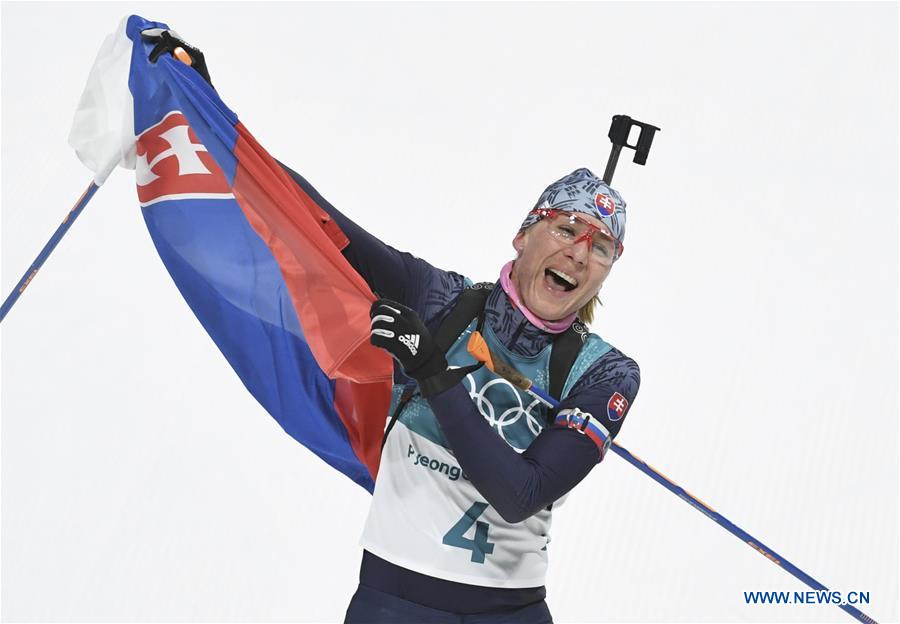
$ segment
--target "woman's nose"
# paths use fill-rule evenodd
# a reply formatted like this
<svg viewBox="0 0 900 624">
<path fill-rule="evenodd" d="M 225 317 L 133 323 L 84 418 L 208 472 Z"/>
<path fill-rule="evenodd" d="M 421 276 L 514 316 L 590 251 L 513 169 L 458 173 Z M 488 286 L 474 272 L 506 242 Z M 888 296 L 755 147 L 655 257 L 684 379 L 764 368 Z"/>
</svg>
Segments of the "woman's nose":
<svg viewBox="0 0 900 624">
<path fill-rule="evenodd" d="M 572 260 L 582 264 L 586 264 L 589 258 L 591 251 L 592 241 L 592 237 L 590 233 L 588 233 L 576 240 L 567 250 L 567 254 Z"/>
</svg>

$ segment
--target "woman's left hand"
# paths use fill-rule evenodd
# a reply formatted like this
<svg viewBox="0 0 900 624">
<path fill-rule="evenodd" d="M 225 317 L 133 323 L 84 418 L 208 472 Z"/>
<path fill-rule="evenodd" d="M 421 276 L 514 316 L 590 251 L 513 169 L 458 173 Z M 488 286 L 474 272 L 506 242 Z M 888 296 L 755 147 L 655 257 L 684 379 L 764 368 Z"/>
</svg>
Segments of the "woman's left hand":
<svg viewBox="0 0 900 624">
<path fill-rule="evenodd" d="M 445 356 L 439 349 L 430 333 L 414 310 L 389 299 L 379 299 L 373 303 L 370 310 L 371 324 L 370 342 L 375 346 L 385 349 L 399 362 L 408 376 L 419 381 L 433 376 L 446 370 L 448 365 Z"/>
</svg>

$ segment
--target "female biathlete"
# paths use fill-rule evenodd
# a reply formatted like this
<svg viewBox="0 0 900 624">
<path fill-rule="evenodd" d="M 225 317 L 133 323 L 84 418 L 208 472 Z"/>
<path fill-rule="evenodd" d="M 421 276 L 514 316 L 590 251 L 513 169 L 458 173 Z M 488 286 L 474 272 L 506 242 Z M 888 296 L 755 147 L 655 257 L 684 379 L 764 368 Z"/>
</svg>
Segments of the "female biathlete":
<svg viewBox="0 0 900 624">
<path fill-rule="evenodd" d="M 299 174 L 284 167 L 299 186 L 334 219 L 351 241 L 342 254 L 380 298 L 371 307 L 371 342 L 396 358 L 393 394 L 377 482 L 361 541 L 363 549 L 359 586 L 348 607 L 345 623 L 551 623 L 544 587 L 552 511 L 604 456 L 637 394 L 640 379 L 637 363 L 583 326 L 592 319 L 599 291 L 623 251 L 626 206 L 620 195 L 587 169 L 579 169 L 548 186 L 513 237 L 514 259 L 502 267 L 496 282 L 478 284 L 385 244 L 340 213 Z M 478 328 L 491 350 L 562 401 L 553 411 L 476 362 L 466 351 L 467 338 Z M 168 31 L 158 35 L 157 55 L 182 47 L 190 53 L 196 69 L 210 80 L 202 54 Z"/>
</svg>

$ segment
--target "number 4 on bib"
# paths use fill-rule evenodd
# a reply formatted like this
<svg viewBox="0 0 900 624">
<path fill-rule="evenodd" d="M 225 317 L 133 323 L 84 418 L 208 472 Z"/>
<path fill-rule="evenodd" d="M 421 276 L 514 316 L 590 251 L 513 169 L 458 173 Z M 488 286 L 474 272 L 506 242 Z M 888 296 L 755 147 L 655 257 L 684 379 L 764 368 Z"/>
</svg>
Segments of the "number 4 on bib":
<svg viewBox="0 0 900 624">
<path fill-rule="evenodd" d="M 471 550 L 471 561 L 477 563 L 484 563 L 486 555 L 492 553 L 494 549 L 494 543 L 488 541 L 488 535 L 489 525 L 485 522 L 476 520 L 480 517 L 488 506 L 488 503 L 474 503 L 451 529 L 444 535 L 442 543 L 449 546 Z M 474 539 L 465 537 L 465 533 L 475 524 L 475 532 Z"/>
</svg>

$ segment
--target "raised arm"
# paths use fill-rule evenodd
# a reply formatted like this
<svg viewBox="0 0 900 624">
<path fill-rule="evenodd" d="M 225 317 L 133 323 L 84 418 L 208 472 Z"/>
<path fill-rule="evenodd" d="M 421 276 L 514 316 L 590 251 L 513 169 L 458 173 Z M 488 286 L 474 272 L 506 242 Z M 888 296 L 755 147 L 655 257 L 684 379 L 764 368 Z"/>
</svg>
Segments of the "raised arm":
<svg viewBox="0 0 900 624">
<path fill-rule="evenodd" d="M 396 250 L 362 228 L 339 211 L 329 202 L 302 176 L 279 161 L 280 165 L 314 202 L 331 216 L 351 242 L 342 251 L 343 255 L 377 295 L 398 301 L 417 309 L 423 285 L 431 282 L 437 269 L 427 262 L 408 253 Z"/>
</svg>

